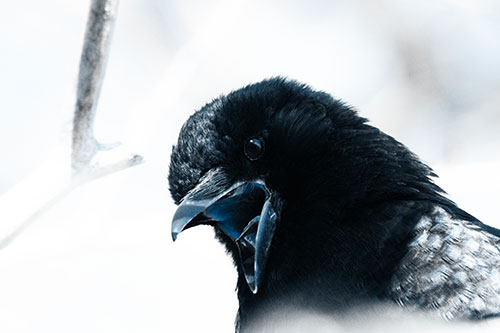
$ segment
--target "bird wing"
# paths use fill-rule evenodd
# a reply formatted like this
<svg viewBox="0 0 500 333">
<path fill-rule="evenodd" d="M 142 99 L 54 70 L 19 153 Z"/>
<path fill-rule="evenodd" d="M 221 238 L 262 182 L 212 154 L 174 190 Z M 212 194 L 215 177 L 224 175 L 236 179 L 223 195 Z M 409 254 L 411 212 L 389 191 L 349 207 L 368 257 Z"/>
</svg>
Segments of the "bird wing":
<svg viewBox="0 0 500 333">
<path fill-rule="evenodd" d="M 408 251 L 396 270 L 389 287 L 389 293 L 394 300 L 402 305 L 432 310 L 436 310 L 445 319 L 464 318 L 476 319 L 494 316 L 500 316 L 500 238 L 482 228 L 479 224 L 466 220 L 454 218 L 441 207 L 435 207 L 433 213 L 422 217 L 415 227 L 413 240 L 409 243 Z"/>
</svg>

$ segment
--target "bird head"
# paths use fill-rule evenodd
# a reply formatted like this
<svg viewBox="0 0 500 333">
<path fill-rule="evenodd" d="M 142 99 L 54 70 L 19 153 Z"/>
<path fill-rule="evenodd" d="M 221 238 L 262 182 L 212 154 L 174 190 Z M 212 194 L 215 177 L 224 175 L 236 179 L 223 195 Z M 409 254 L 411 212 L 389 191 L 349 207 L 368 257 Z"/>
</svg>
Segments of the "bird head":
<svg viewBox="0 0 500 333">
<path fill-rule="evenodd" d="M 172 197 L 179 206 L 173 218 L 172 235 L 174 241 L 183 230 L 202 224 L 212 225 L 218 238 L 232 255 L 239 272 L 253 294 L 257 293 L 268 284 L 277 283 L 306 270 L 310 271 L 337 257 L 338 270 L 348 271 L 349 258 L 358 255 L 348 247 L 357 246 L 368 254 L 372 249 L 370 244 L 381 234 L 387 234 L 382 226 L 370 226 L 360 212 L 362 208 L 373 213 L 374 203 L 393 198 L 399 199 L 429 195 L 438 189 L 427 179 L 431 172 L 398 142 L 371 126 L 351 108 L 327 94 L 313 90 L 305 85 L 282 78 L 272 78 L 234 91 L 211 102 L 192 115 L 182 127 L 177 143 L 173 148 L 168 178 Z"/>
</svg>

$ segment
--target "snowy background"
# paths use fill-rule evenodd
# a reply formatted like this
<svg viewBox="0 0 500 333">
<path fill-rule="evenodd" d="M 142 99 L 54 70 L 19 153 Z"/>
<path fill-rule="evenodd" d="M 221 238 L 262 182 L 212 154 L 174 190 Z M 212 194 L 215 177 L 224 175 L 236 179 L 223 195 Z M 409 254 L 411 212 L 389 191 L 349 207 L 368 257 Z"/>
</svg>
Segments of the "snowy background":
<svg viewBox="0 0 500 333">
<path fill-rule="evenodd" d="M 459 205 L 486 223 L 500 228 L 500 175 L 500 2 L 492 0 L 449 0 L 419 1 L 400 0 L 276 1 L 252 0 L 121 0 L 107 70 L 96 119 L 96 137 L 102 142 L 123 141 L 124 147 L 145 157 L 144 164 L 93 182 L 75 190 L 45 214 L 0 253 L 0 332 L 232 332 L 237 303 L 234 291 L 236 275 L 230 261 L 207 227 L 193 228 L 172 244 L 169 227 L 175 208 L 169 196 L 166 177 L 170 151 L 181 125 L 193 111 L 218 95 L 271 76 L 282 75 L 302 81 L 352 104 L 374 124 L 411 148 L 442 177 L 438 181 Z M 36 198 L 30 198 L 25 184 L 38 184 L 33 192 L 42 192 L 69 170 L 68 152 L 78 67 L 89 1 L 1 1 L 0 7 L 0 152 L 3 162 L 0 169 L 0 238 L 9 233 L 9 209 L 15 213 L 28 209 Z M 396 317 L 386 323 L 408 329 L 421 326 L 403 325 Z M 15 191 L 26 194 L 25 200 L 8 200 Z M 352 330 L 363 331 L 359 323 Z"/>
</svg>

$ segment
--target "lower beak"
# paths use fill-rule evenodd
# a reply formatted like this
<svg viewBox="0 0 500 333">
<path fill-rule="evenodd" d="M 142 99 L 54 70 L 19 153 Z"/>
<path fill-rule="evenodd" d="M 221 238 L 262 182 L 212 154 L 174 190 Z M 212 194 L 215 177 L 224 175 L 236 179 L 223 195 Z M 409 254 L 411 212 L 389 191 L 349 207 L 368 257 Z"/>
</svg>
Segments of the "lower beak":
<svg viewBox="0 0 500 333">
<path fill-rule="evenodd" d="M 174 241 L 182 231 L 200 224 L 210 224 L 218 228 L 234 242 L 237 246 L 243 271 L 250 290 L 256 294 L 263 280 L 269 250 L 274 233 L 277 219 L 277 215 L 271 203 L 271 193 L 263 182 L 258 181 L 252 182 L 238 182 L 225 189 L 222 185 L 223 171 L 216 169 L 209 172 L 191 192 L 183 199 L 174 216 L 172 223 L 172 237 Z"/>
</svg>

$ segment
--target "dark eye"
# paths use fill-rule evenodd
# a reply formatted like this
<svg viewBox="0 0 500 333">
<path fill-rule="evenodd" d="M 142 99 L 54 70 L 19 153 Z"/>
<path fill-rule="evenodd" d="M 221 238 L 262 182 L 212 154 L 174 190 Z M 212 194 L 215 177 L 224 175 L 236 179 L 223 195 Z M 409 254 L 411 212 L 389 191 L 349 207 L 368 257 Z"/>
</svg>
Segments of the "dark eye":
<svg viewBox="0 0 500 333">
<path fill-rule="evenodd" d="M 258 159 L 263 156 L 264 150 L 264 140 L 261 138 L 251 138 L 245 143 L 244 150 L 245 154 L 249 160 L 254 161 Z"/>
</svg>

